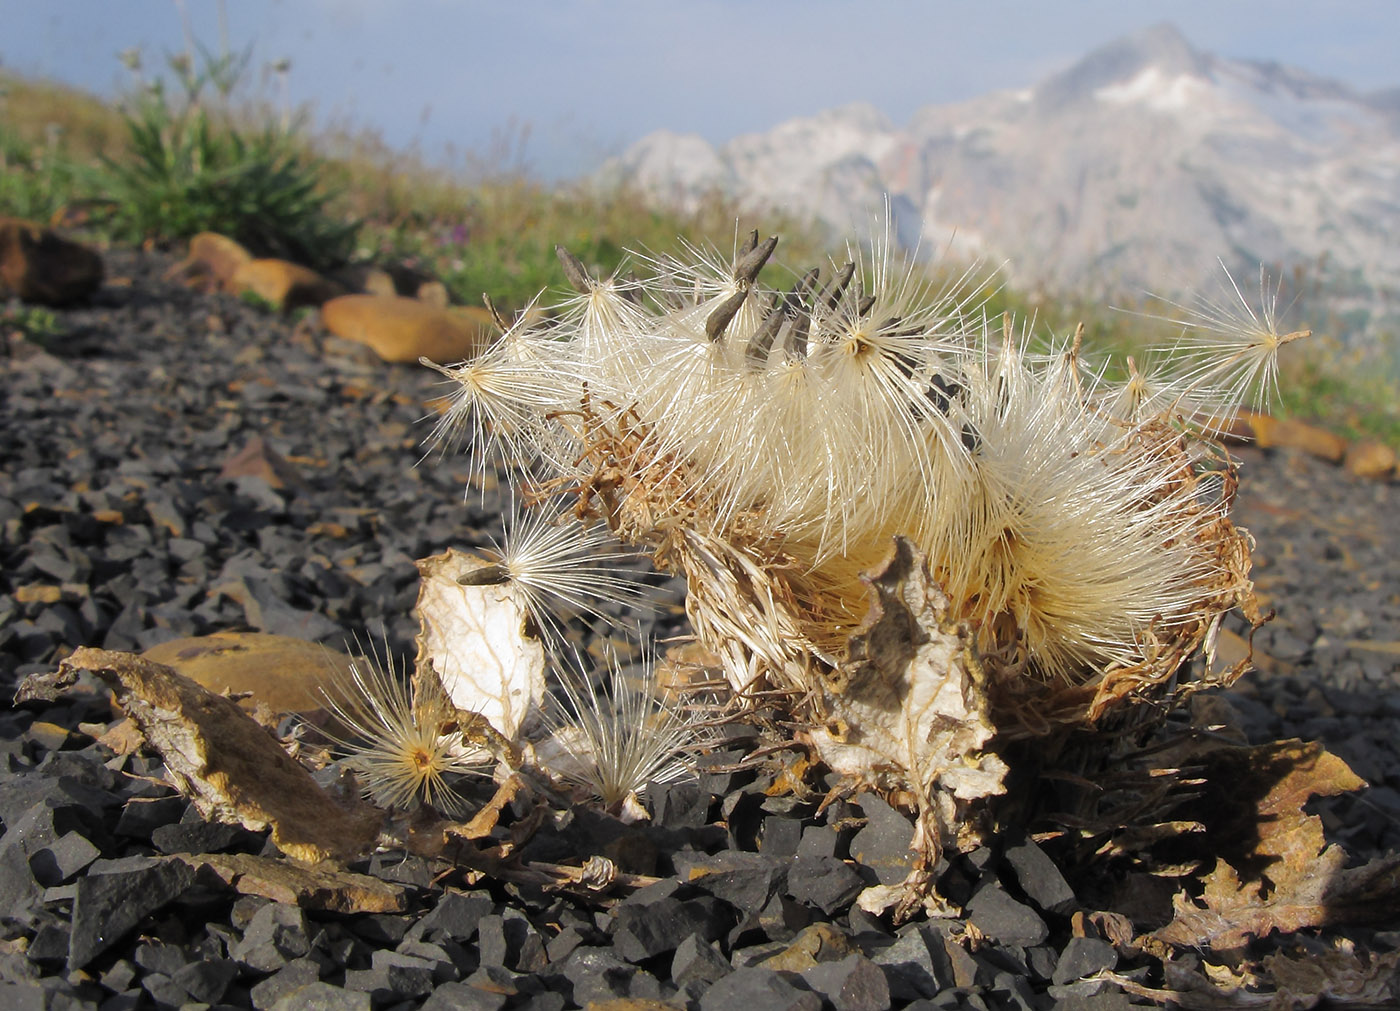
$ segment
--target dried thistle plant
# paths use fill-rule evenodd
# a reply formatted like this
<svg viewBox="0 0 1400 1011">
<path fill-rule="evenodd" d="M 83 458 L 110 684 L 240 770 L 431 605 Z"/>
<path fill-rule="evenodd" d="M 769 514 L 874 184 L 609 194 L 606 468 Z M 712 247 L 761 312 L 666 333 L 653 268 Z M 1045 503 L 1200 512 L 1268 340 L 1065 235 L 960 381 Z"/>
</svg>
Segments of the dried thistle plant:
<svg viewBox="0 0 1400 1011">
<path fill-rule="evenodd" d="M 565 275 L 578 292 L 548 325 L 512 328 L 476 361 L 443 371 L 461 387 L 436 436 L 449 442 L 464 421 L 487 420 L 491 435 L 578 498 L 576 509 L 688 579 L 688 617 L 737 694 L 765 688 L 790 692 L 827 760 L 855 779 L 911 789 L 919 799 L 926 854 L 976 839 L 957 824 L 967 803 L 1000 790 L 1000 773 L 980 750 L 994 732 L 1007 740 L 1093 724 L 1125 700 L 1159 698 L 1233 606 L 1254 618 L 1248 539 L 1228 521 L 1235 469 L 1201 418 L 1218 419 L 1298 334 L 1277 335 L 1271 303 L 1259 312 L 1204 311 L 1195 326 L 1208 337 L 1115 385 L 1088 359 L 1076 333 L 1039 352 L 1010 322 L 989 320 L 957 294 L 964 285 L 936 287 L 897 263 L 888 240 L 865 262 L 814 270 L 776 289 L 758 281 L 778 242 L 753 234 L 731 254 L 644 260 L 650 279 L 596 279 L 561 248 Z M 968 726 L 959 754 L 933 759 L 930 740 L 898 740 L 936 726 L 937 718 Z M 958 763 L 984 769 L 976 785 L 955 773 Z M 889 640 L 900 621 L 906 649 Z M 903 723 L 883 720 L 892 703 Z M 932 676 L 938 692 L 919 689 Z"/>
</svg>

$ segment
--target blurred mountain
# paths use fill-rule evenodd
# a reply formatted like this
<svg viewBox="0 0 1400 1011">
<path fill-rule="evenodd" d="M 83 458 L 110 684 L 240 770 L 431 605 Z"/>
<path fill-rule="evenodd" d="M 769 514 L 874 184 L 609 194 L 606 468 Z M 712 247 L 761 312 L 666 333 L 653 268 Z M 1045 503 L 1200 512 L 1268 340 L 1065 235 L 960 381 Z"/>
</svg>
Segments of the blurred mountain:
<svg viewBox="0 0 1400 1011">
<path fill-rule="evenodd" d="M 601 170 L 605 181 L 633 183 L 656 199 L 686 206 L 719 189 L 753 210 L 778 208 L 817 219 L 843 231 L 870 232 L 889 193 L 901 239 L 1005 264 L 1010 281 L 1023 288 L 1089 295 L 1217 289 L 1217 257 L 1251 284 L 1261 262 L 1287 272 L 1301 266 L 1349 329 L 1372 329 L 1400 312 L 1400 89 L 1370 94 L 1276 63 L 1223 59 L 1197 50 L 1171 25 L 1160 25 L 1110 43 L 1028 90 L 995 92 L 964 103 L 923 107 L 901 128 L 866 103 L 843 106 L 714 146 L 699 136 L 657 132 L 645 137 Z"/>
</svg>

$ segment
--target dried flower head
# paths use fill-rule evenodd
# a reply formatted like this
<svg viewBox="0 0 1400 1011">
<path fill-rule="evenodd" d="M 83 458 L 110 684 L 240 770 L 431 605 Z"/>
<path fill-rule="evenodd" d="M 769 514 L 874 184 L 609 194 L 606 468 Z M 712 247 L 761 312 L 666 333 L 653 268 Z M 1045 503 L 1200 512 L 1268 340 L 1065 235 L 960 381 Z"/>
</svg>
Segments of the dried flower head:
<svg viewBox="0 0 1400 1011">
<path fill-rule="evenodd" d="M 425 803 L 452 817 L 463 814 L 463 799 L 453 790 L 451 780 L 458 775 L 479 774 L 490 765 L 487 755 L 465 742 L 454 729 L 454 715 L 440 694 L 416 700 L 385 649 L 354 658 L 347 673 L 332 679 L 323 692 L 329 710 L 341 726 L 331 734 L 348 765 L 362 777 L 366 796 L 384 808 L 407 809 Z"/>
<path fill-rule="evenodd" d="M 503 540 L 494 544 L 495 563 L 470 574 L 476 584 L 508 583 L 515 588 L 538 628 L 551 631 L 562 640 L 560 617 L 575 612 L 611 620 L 608 609 L 645 609 L 645 600 L 636 572 L 615 564 L 637 556 L 620 551 L 616 538 L 604 523 L 583 523 L 570 509 L 549 509 L 544 502 L 531 508 L 508 510 Z"/>
<path fill-rule="evenodd" d="M 607 689 L 600 689 L 586 673 L 562 672 L 557 682 L 562 696 L 547 715 L 553 732 L 552 743 L 536 747 L 545 769 L 589 793 L 613 811 L 642 794 L 650 783 L 670 783 L 692 774 L 691 755 L 707 738 L 706 730 L 660 700 L 651 663 L 633 669 L 633 678 L 614 659 L 608 664 Z"/>
</svg>

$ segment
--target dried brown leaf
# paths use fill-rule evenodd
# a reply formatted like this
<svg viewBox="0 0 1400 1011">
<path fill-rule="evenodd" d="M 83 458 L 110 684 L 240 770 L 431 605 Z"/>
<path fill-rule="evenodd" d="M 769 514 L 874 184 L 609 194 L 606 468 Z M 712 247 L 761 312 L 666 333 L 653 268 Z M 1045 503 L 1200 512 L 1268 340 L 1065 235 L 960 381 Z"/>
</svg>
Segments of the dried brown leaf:
<svg viewBox="0 0 1400 1011">
<path fill-rule="evenodd" d="M 1342 761 L 1315 743 L 1284 741 L 1252 748 L 1223 748 L 1209 755 L 1212 782 L 1230 798 L 1255 798 L 1252 810 L 1242 810 L 1213 827 L 1211 839 L 1224 853 L 1203 880 L 1203 892 L 1194 900 L 1185 891 L 1174 897 L 1174 920 L 1151 935 L 1154 940 L 1181 947 L 1236 949 L 1255 937 L 1336 923 L 1357 924 L 1394 914 L 1400 895 L 1400 854 L 1379 858 L 1364 866 L 1347 869 L 1347 856 L 1339 846 L 1326 844 L 1321 820 L 1302 809 L 1308 798 L 1356 790 L 1365 785 Z"/>
<path fill-rule="evenodd" d="M 370 848 L 382 817 L 375 811 L 348 812 L 322 791 L 306 769 L 289 757 L 277 741 L 228 698 L 211 692 L 166 666 L 133 654 L 82 648 L 62 663 L 55 674 L 30 676 L 16 698 L 52 698 L 77 682 L 78 671 L 90 670 L 111 686 L 118 704 L 140 729 L 147 742 L 162 755 L 169 778 L 207 820 L 243 825 L 254 832 L 271 827 L 273 842 L 290 858 L 309 863 L 357 856 Z"/>
</svg>

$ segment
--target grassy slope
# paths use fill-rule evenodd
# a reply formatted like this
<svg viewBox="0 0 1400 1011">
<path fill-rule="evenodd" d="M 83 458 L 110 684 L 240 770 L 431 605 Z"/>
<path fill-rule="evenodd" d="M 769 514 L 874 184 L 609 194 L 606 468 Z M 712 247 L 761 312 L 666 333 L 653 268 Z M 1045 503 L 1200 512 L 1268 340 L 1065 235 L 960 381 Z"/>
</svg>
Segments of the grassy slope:
<svg viewBox="0 0 1400 1011">
<path fill-rule="evenodd" d="M 339 214 L 362 221 L 359 252 L 366 258 L 407 262 L 441 278 L 459 302 L 477 302 L 484 291 L 506 309 L 519 309 L 544 288 L 558 287 L 562 278 L 553 251 L 556 243 L 566 245 L 593 270 L 604 275 L 624 264 L 626 248 L 671 253 L 686 241 L 730 249 L 740 226 L 783 234 L 778 260 L 798 270 L 844 257 L 816 229 L 774 216 L 738 223 L 733 208 L 718 198 L 689 216 L 649 207 L 632 193 L 600 193 L 581 186 L 546 188 L 514 174 L 465 183 L 386 148 L 367 135 L 328 134 L 304 139 L 308 149 L 325 158 L 324 183 Z M 81 91 L 0 74 L 0 213 L 43 219 L 104 195 L 99 153 L 119 159 L 126 146 L 127 129 L 117 109 Z M 1322 336 L 1299 346 L 1282 364 L 1283 411 L 1354 436 L 1377 436 L 1400 448 L 1400 392 L 1395 384 L 1394 347 L 1368 353 L 1345 351 Z M 1035 332 L 1068 333 L 1080 319 L 1086 323 L 1086 348 L 1134 353 L 1146 339 L 1170 338 L 1169 328 L 1094 305 L 1036 302 L 988 282 L 978 293 L 992 318 L 1004 311 L 1036 319 Z"/>
</svg>

